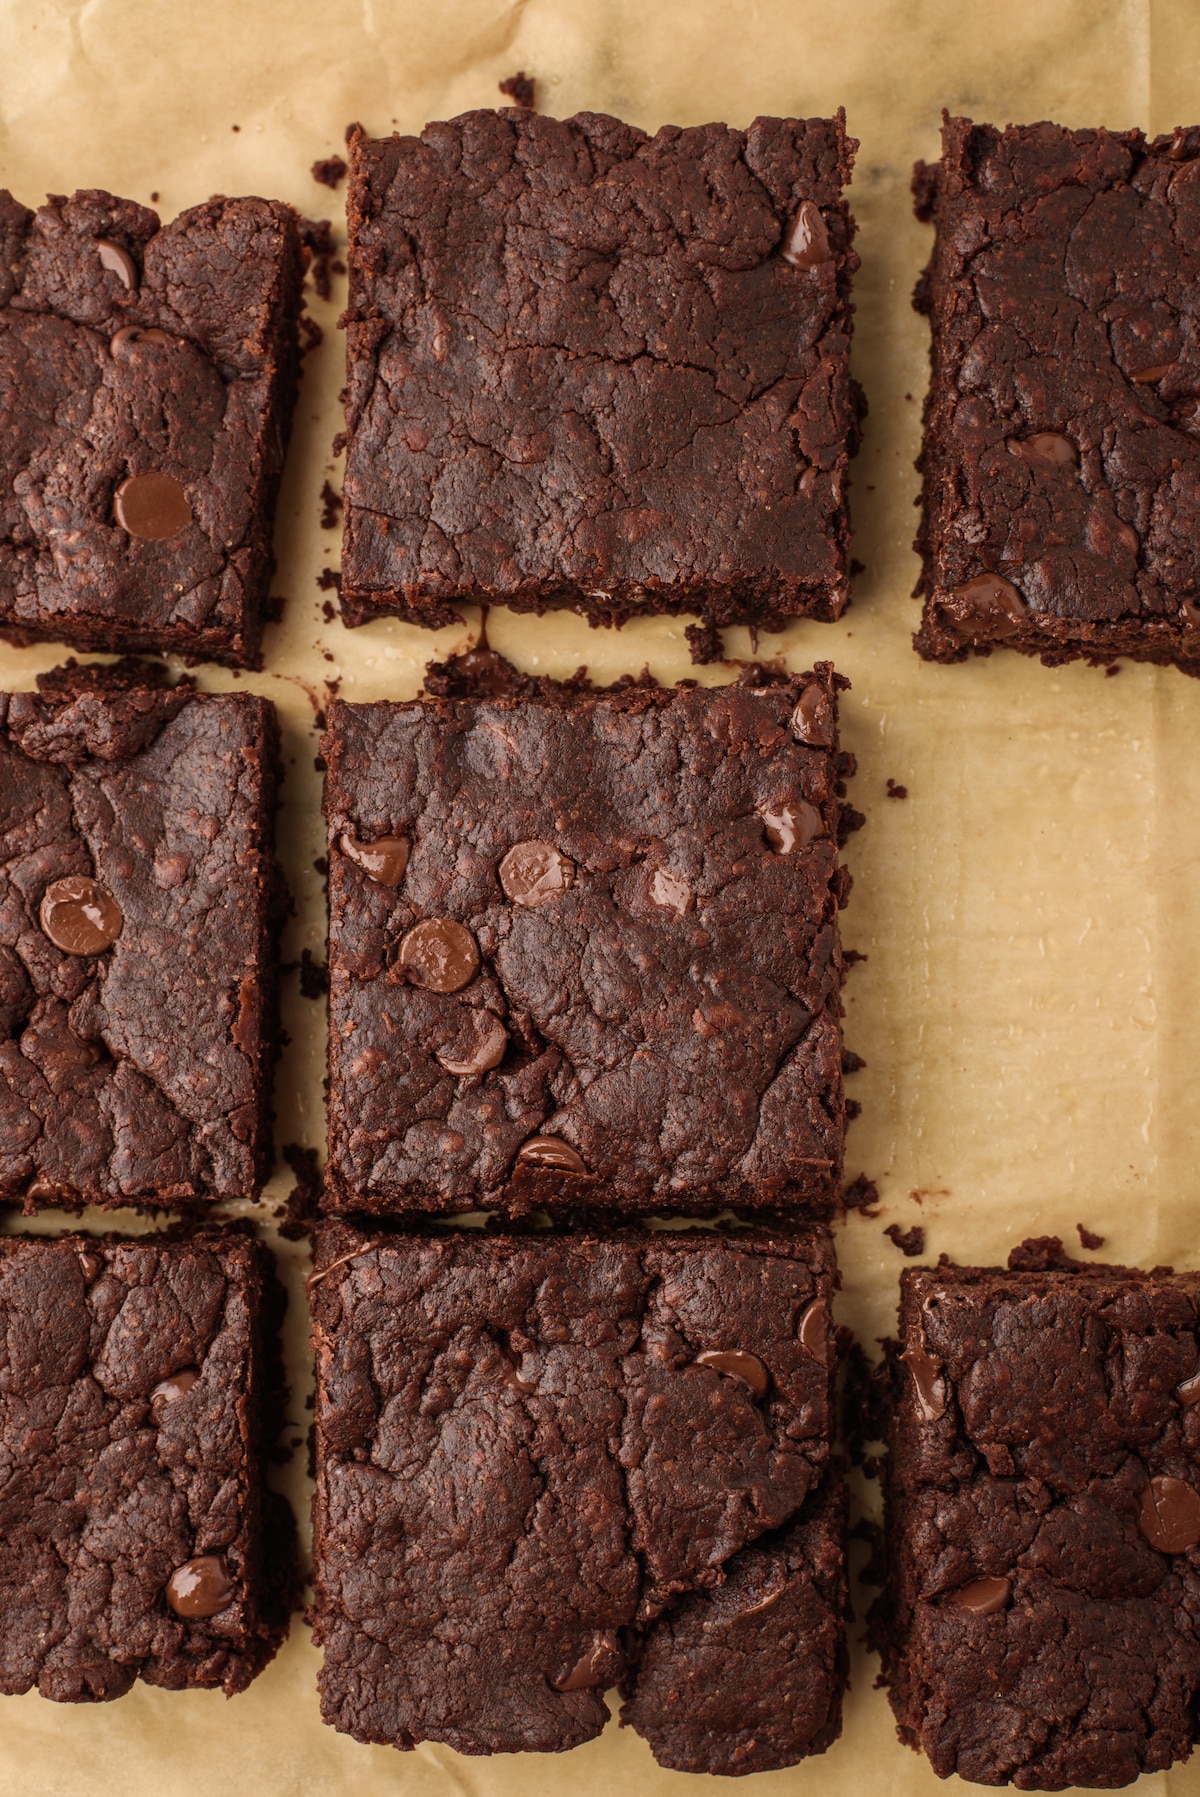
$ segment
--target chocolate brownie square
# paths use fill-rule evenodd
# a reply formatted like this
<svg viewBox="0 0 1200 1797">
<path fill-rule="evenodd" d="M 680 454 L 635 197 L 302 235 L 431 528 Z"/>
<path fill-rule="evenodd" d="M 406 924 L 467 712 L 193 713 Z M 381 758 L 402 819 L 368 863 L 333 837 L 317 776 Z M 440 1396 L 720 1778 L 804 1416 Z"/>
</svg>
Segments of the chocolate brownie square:
<svg viewBox="0 0 1200 1797">
<path fill-rule="evenodd" d="M 848 531 L 844 488 L 862 400 L 849 376 L 853 221 L 842 199 L 857 145 L 834 120 L 758 119 L 744 132 L 719 124 L 646 133 L 599 113 L 560 121 L 515 108 L 428 125 L 423 135 L 354 142 L 348 203 L 350 279 L 342 616 L 352 626 L 388 612 L 428 626 L 450 622 L 464 599 L 533 610 L 566 605 L 599 622 L 658 612 L 696 612 L 711 626 L 751 619 L 777 628 L 790 615 L 837 618 L 848 600 Z"/>
<path fill-rule="evenodd" d="M 265 1487 L 264 1470 L 281 1396 L 273 1337 L 284 1303 L 267 1252 L 248 1235 L 230 1228 L 187 1236 L 0 1238 L 0 1452 L 6 1465 L 0 1534 L 0 1690 L 80 1703 L 119 1697 L 137 1680 L 173 1689 L 216 1686 L 230 1695 L 243 1689 L 274 1654 L 286 1630 L 293 1586 L 291 1511 Z"/>
<path fill-rule="evenodd" d="M 1139 131 L 1069 130 L 1047 123 L 1003 130 L 946 116 L 941 162 L 916 169 L 917 212 L 936 223 L 935 250 L 914 302 L 932 318 L 932 379 L 925 407 L 922 576 L 918 589 L 927 599 L 915 646 L 926 659 L 955 662 L 1001 645 L 1039 656 L 1047 665 L 1122 655 L 1200 673 L 1200 128 L 1147 141 Z"/>
<path fill-rule="evenodd" d="M 152 664 L 62 668 L 39 679 L 39 693 L 0 694 L 0 1196 L 27 1204 L 166 1205 L 253 1194 L 270 1171 L 272 1066 L 276 1039 L 274 938 L 282 897 L 272 851 L 277 739 L 273 705 L 250 694 L 210 695 L 154 682 Z"/>
<path fill-rule="evenodd" d="M 296 215 L 279 201 L 213 198 L 163 227 L 154 211 L 98 190 L 52 197 L 34 214 L 0 189 L 0 636 L 20 645 L 47 638 L 91 650 L 173 652 L 240 666 L 255 662 L 270 575 L 273 512 L 296 387 L 302 255 Z"/>
<path fill-rule="evenodd" d="M 323 748 L 330 850 L 330 1151 L 325 1204 L 332 1211 L 529 1209 L 545 1203 L 694 1212 L 783 1204 L 827 1216 L 839 1204 L 845 1113 L 841 1068 L 839 910 L 850 883 L 837 861 L 843 779 L 853 763 L 837 749 L 836 676 L 824 662 L 806 676 L 755 686 L 608 689 L 403 703 L 333 704 Z"/>
<path fill-rule="evenodd" d="M 1200 1686 L 1200 1276 L 1061 1262 L 1039 1271 L 939 1267 L 904 1272 L 886 1477 L 891 1586 L 874 1622 L 902 1740 L 926 1752 L 936 1774 L 1033 1790 L 1121 1786 L 1190 1754 Z"/>
<path fill-rule="evenodd" d="M 828 1233 L 693 1232 L 369 1235 L 331 1223 L 319 1230 L 312 1292 L 317 1360 L 314 1640 L 325 1650 L 320 1683 L 323 1718 L 358 1740 L 408 1748 L 429 1739 L 470 1754 L 564 1750 L 597 1736 L 609 1718 L 602 1692 L 619 1683 L 627 1700 L 621 1717 L 645 1736 L 663 1765 L 730 1774 L 789 1765 L 837 1738 L 845 1676 L 844 1495 L 830 1452 L 835 1342 L 828 1305 L 837 1279 Z"/>
</svg>

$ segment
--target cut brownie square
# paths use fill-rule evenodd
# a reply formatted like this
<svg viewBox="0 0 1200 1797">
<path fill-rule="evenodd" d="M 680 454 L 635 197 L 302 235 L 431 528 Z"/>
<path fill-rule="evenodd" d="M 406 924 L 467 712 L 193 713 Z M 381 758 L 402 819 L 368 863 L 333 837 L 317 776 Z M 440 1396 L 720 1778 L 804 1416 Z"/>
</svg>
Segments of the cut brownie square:
<svg viewBox="0 0 1200 1797">
<path fill-rule="evenodd" d="M 836 674 L 822 663 L 810 675 L 757 686 L 550 692 L 512 697 L 332 705 L 324 744 L 331 889 L 330 1155 L 325 1200 L 328 1210 L 388 1212 L 570 1203 L 620 1209 L 795 1205 L 829 1215 L 839 1203 L 845 1115 L 841 1070 L 839 909 L 850 883 L 837 861 L 843 778 L 853 763 L 837 749 Z"/>
<path fill-rule="evenodd" d="M 1200 1359 L 1197 1342 L 1200 1275 L 1060 1263 L 1037 1272 L 941 1266 L 902 1274 L 901 1353 L 892 1363 L 893 1396 L 887 1469 L 889 1593 L 875 1614 L 875 1628 L 902 1740 L 925 1751 L 938 1775 L 1034 1790 L 1120 1786 L 1187 1756 L 1193 1743 L 1200 1681 Z"/>
<path fill-rule="evenodd" d="M 39 678 L 40 693 L 0 694 L 0 1196 L 37 1204 L 167 1204 L 253 1194 L 270 1171 L 272 1065 L 276 1038 L 274 938 L 282 897 L 271 851 L 278 737 L 271 702 L 248 694 L 212 695 L 153 682 L 153 666 L 118 664 L 111 668 L 70 666 Z"/>
<path fill-rule="evenodd" d="M 274 1654 L 286 1629 L 294 1585 L 291 1514 L 283 1500 L 265 1489 L 264 1470 L 281 1395 L 274 1335 L 284 1304 L 266 1250 L 234 1228 L 189 1236 L 0 1238 L 0 1448 L 6 1468 L 0 1548 L 0 1691 L 13 1695 L 33 1688 L 60 1702 L 97 1701 L 121 1696 L 137 1679 L 167 1688 L 218 1687 L 230 1695 L 243 1689 Z"/>
<path fill-rule="evenodd" d="M 273 511 L 295 392 L 302 261 L 297 218 L 288 206 L 259 199 L 213 199 L 162 227 L 155 212 L 97 190 L 53 197 L 33 214 L 0 189 L 0 604 L 0 636 L 21 644 L 48 638 L 91 650 L 168 652 L 244 666 L 256 659 L 272 560 Z"/>
<path fill-rule="evenodd" d="M 828 1304 L 837 1279 L 828 1232 L 652 1233 L 369 1235 L 335 1223 L 321 1227 L 312 1286 L 317 1362 L 314 1640 L 325 1649 L 320 1690 L 324 1719 L 359 1740 L 408 1748 L 429 1739 L 468 1753 L 564 1750 L 598 1735 L 609 1716 L 601 1693 L 620 1681 L 630 1722 L 665 1765 L 729 1774 L 788 1765 L 837 1738 L 845 1677 L 842 1483 L 830 1460 L 836 1351 Z"/>
<path fill-rule="evenodd" d="M 1040 656 L 1046 664 L 1121 656 L 1200 669 L 1200 128 L 1147 142 L 1139 131 L 1069 130 L 1047 123 L 1004 130 L 946 117 L 941 162 L 916 167 L 917 214 L 936 222 L 936 247 L 914 302 L 932 317 L 932 380 L 925 408 L 922 594 L 927 598 L 915 645 L 927 660 L 957 661 L 1000 645 Z"/>
<path fill-rule="evenodd" d="M 718 124 L 646 134 L 609 116 L 586 113 L 565 122 L 511 109 L 473 112 L 414 136 L 354 143 L 349 197 L 350 283 L 342 617 L 352 626 L 389 612 L 429 626 L 453 620 L 459 601 L 497 602 L 525 610 L 567 605 L 595 620 L 617 621 L 636 613 L 696 611 L 712 626 L 749 619 L 776 627 L 790 615 L 837 618 L 848 598 L 847 462 L 857 445 L 860 398 L 849 376 L 853 221 L 841 197 L 856 149 L 843 120 L 757 119 L 746 132 Z"/>
</svg>

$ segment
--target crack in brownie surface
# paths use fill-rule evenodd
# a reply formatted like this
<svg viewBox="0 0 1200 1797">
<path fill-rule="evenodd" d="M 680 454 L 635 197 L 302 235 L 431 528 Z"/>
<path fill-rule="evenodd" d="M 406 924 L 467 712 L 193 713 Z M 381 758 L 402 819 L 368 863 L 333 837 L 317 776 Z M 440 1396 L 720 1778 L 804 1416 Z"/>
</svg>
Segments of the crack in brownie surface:
<svg viewBox="0 0 1200 1797">
<path fill-rule="evenodd" d="M 1140 132 L 1070 131 L 1048 124 L 998 129 L 947 116 L 941 162 L 916 167 L 917 214 L 937 223 L 936 247 L 915 301 L 932 319 L 932 381 L 925 409 L 922 592 L 927 599 L 915 646 L 928 659 L 952 661 L 1002 645 L 1040 656 L 1048 663 L 1123 655 L 1200 672 L 1200 247 L 1200 129 L 1147 141 Z"/>
<path fill-rule="evenodd" d="M 759 119 L 744 133 L 717 124 L 647 135 L 599 113 L 561 122 L 513 109 L 429 125 L 421 136 L 357 141 L 352 149 L 345 540 L 340 601 L 350 625 L 390 611 L 428 625 L 452 620 L 459 600 L 493 601 L 526 609 L 565 604 L 600 619 L 657 611 L 697 611 L 712 623 L 839 615 L 848 594 L 848 526 L 843 489 L 862 402 L 848 375 L 853 222 L 841 197 L 855 150 L 842 121 Z"/>
<path fill-rule="evenodd" d="M 696 1234 L 369 1236 L 333 1223 L 319 1232 L 312 1291 L 318 1367 L 314 1638 L 325 1651 L 321 1685 L 324 1718 L 357 1739 L 404 1747 L 439 1739 L 463 1752 L 560 1751 L 598 1735 L 608 1717 L 601 1692 L 621 1680 L 630 1720 L 666 1765 L 742 1773 L 790 1763 L 836 1738 L 844 1677 L 841 1483 L 829 1467 L 835 1342 L 828 1308 L 836 1274 L 825 1230 L 781 1236 Z"/>
<path fill-rule="evenodd" d="M 902 1275 L 901 1352 L 892 1362 L 891 1449 L 886 1468 L 891 1582 L 873 1620 L 902 1740 L 924 1749 L 938 1775 L 1037 1790 L 1118 1786 L 1189 1756 L 1200 1680 L 1200 1277 L 1060 1262 L 1048 1271 L 1007 1272 L 943 1266 Z"/>
<path fill-rule="evenodd" d="M 272 569 L 271 522 L 295 390 L 302 251 L 294 213 L 278 201 L 216 198 L 161 227 L 154 212 L 97 190 L 53 197 L 34 214 L 0 190 L 0 598 L 0 634 L 19 644 L 49 638 L 96 650 L 155 650 L 245 665 L 257 656 L 264 600 Z"/>
<path fill-rule="evenodd" d="M 273 935 L 280 898 L 271 851 L 277 752 L 274 713 L 268 700 L 150 684 L 152 668 L 67 668 L 41 678 L 39 694 L 0 694 L 0 1194 L 36 1204 L 159 1204 L 253 1193 L 266 1175 L 270 1151 L 270 1091 L 275 1023 Z"/>
<path fill-rule="evenodd" d="M 334 703 L 323 748 L 330 847 L 331 1079 L 328 1208 L 343 1211 L 532 1206 L 562 1200 L 623 1208 L 798 1204 L 824 1215 L 838 1202 L 844 1123 L 839 1031 L 841 962 L 836 913 L 850 882 L 838 865 L 839 795 L 852 764 L 836 747 L 836 675 L 823 663 L 811 675 L 766 686 L 363 705 Z M 378 878 L 363 860 L 400 842 L 406 851 Z"/>
</svg>

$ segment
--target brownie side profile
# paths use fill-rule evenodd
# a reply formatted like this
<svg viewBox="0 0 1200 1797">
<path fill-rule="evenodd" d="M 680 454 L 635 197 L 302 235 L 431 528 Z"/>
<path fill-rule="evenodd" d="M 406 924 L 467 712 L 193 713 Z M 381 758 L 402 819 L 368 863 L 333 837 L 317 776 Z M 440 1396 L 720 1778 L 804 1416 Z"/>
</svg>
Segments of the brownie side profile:
<svg viewBox="0 0 1200 1797">
<path fill-rule="evenodd" d="M 924 1751 L 938 1775 L 1028 1790 L 1119 1787 L 1189 1756 L 1193 1742 L 1200 1673 L 1200 1358 L 1197 1341 L 1200 1275 L 1064 1263 L 1038 1272 L 944 1266 L 904 1271 L 886 1473 L 889 1591 L 874 1613 L 874 1630 L 902 1740 Z"/>
<path fill-rule="evenodd" d="M 717 1772 L 767 1770 L 821 1750 L 838 1734 L 845 1667 L 841 1643 L 843 1496 L 830 1450 L 836 1345 L 828 1305 L 837 1279 L 828 1232 L 647 1233 L 375 1235 L 328 1223 L 319 1230 L 311 1292 L 317 1362 L 314 1641 L 325 1650 L 320 1686 L 324 1720 L 359 1740 L 409 1748 L 429 1739 L 469 1754 L 565 1750 L 598 1735 L 609 1717 L 602 1692 L 621 1683 L 625 1716 L 664 1763 Z"/>
<path fill-rule="evenodd" d="M 840 1031 L 842 960 L 836 916 L 850 883 L 837 861 L 843 778 L 853 763 L 837 749 L 837 677 L 825 663 L 809 674 L 759 687 L 679 688 L 331 706 L 323 748 L 330 850 L 330 1151 L 324 1204 L 336 1213 L 505 1208 L 514 1213 L 563 1202 L 623 1210 L 788 1206 L 827 1216 L 839 1205 L 845 1120 Z"/>
<path fill-rule="evenodd" d="M 256 661 L 271 570 L 273 513 L 296 388 L 302 253 L 296 214 L 280 201 L 215 198 L 163 226 L 154 211 L 95 189 L 51 198 L 35 214 L 0 189 L 0 637 L 20 645 L 50 639 L 88 650 L 169 652 L 243 666 Z"/>
<path fill-rule="evenodd" d="M 638 613 L 693 611 L 711 627 L 745 619 L 777 627 L 789 616 L 838 617 L 848 600 L 849 537 L 844 488 L 862 400 L 849 375 L 854 223 L 842 197 L 856 149 L 840 114 L 832 120 L 758 119 L 744 133 L 718 123 L 648 135 L 609 116 L 587 113 L 562 121 L 511 108 L 429 125 L 421 136 L 354 142 L 348 202 L 350 279 L 341 615 L 352 626 L 388 612 L 430 627 L 454 620 L 462 601 L 496 602 L 527 611 L 567 605 L 596 621 L 616 622 Z"/>
<path fill-rule="evenodd" d="M 272 850 L 278 754 L 274 707 L 250 694 L 213 695 L 159 683 L 148 665 L 66 668 L 41 677 L 39 693 L 0 694 L 0 1196 L 36 1205 L 163 1205 L 254 1194 L 270 1171 L 272 1070 L 277 1039 L 275 949 L 281 894 Z"/>
<path fill-rule="evenodd" d="M 1140 132 L 1070 131 L 1049 123 L 1000 130 L 947 116 L 940 163 L 916 167 L 917 214 L 936 223 L 936 246 L 914 302 L 931 316 L 932 379 L 925 407 L 921 593 L 926 601 L 915 645 L 926 659 L 948 662 L 1003 646 L 1038 656 L 1047 664 L 1120 656 L 1200 670 L 1200 128 L 1147 141 Z"/>
<path fill-rule="evenodd" d="M 264 1459 L 273 1399 L 270 1334 L 283 1302 L 266 1249 L 234 1228 L 190 1237 L 0 1237 L 0 1445 L 6 1464 L 0 1538 L 0 1692 L 38 1691 L 59 1702 L 93 1702 L 119 1697 L 138 1679 L 171 1689 L 211 1687 L 240 1692 L 273 1656 L 286 1630 L 294 1583 L 291 1512 L 264 1484 Z"/>
</svg>

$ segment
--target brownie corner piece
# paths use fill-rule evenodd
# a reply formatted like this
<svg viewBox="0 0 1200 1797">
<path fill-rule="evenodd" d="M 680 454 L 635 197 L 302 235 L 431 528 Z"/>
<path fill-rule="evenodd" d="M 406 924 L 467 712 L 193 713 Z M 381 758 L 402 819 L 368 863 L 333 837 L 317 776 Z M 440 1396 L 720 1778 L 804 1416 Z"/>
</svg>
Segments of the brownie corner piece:
<svg viewBox="0 0 1200 1797">
<path fill-rule="evenodd" d="M 567 605 L 599 621 L 657 612 L 697 612 L 712 627 L 747 620 L 777 628 L 791 615 L 837 618 L 848 600 L 849 530 L 844 488 L 864 402 L 849 373 L 854 222 L 842 197 L 857 145 L 835 119 L 758 119 L 744 132 L 718 123 L 647 134 L 606 115 L 586 113 L 565 121 L 510 109 L 472 112 L 413 136 L 356 142 L 348 201 L 350 278 L 342 617 L 352 626 L 389 612 L 429 626 L 450 621 L 463 600 L 536 610 Z"/>
<path fill-rule="evenodd" d="M 787 1207 L 819 1218 L 839 1207 L 846 1109 L 841 1076 L 839 910 L 850 884 L 837 856 L 845 777 L 853 763 L 837 746 L 837 676 L 825 662 L 804 676 L 707 689 L 631 689 L 332 706 L 323 749 L 330 851 L 330 1149 L 325 1208 L 344 1213 L 579 1205 L 627 1211 Z"/>
<path fill-rule="evenodd" d="M 609 1717 L 603 1692 L 620 1684 L 624 1714 L 664 1765 L 717 1772 L 763 1771 L 823 1750 L 837 1734 L 844 1681 L 844 1487 L 831 1451 L 836 1340 L 829 1309 L 837 1275 L 828 1231 L 494 1233 L 382 1234 L 329 1222 L 319 1229 L 311 1291 L 317 1364 L 313 1638 L 324 1654 L 320 1685 L 324 1720 L 359 1740 L 405 1748 L 436 1740 L 467 1754 L 565 1750 L 599 1735 Z"/>
<path fill-rule="evenodd" d="M 297 1592 L 291 1510 L 266 1487 L 266 1456 L 281 1418 L 282 1393 L 275 1334 L 284 1301 L 268 1251 L 245 1232 L 229 1229 L 135 1239 L 90 1235 L 0 1238 L 0 1334 L 5 1344 L 0 1442 L 22 1471 L 7 1485 L 0 1558 L 4 1611 L 0 1629 L 0 1690 L 13 1695 L 34 1688 L 57 1702 L 93 1702 L 119 1697 L 137 1680 L 171 1689 L 220 1688 L 229 1696 L 244 1689 L 277 1651 Z M 52 1419 L 31 1430 L 31 1417 Z"/>
<path fill-rule="evenodd" d="M 297 216 L 283 203 L 254 198 L 214 198 L 162 226 L 155 212 L 97 189 L 52 197 L 34 213 L 0 191 L 0 378 L 6 426 L 0 436 L 0 636 L 19 644 L 50 639 L 92 651 L 168 653 L 244 667 L 256 661 L 271 571 L 273 513 L 296 389 L 302 252 Z"/>
<path fill-rule="evenodd" d="M 40 677 L 37 693 L 0 694 L 0 1198 L 38 1205 L 169 1206 L 255 1194 L 270 1170 L 273 1066 L 278 1033 L 274 944 L 282 909 L 282 887 L 272 852 L 278 753 L 274 707 L 257 695 L 198 693 L 185 681 L 171 687 L 146 663 L 119 663 L 109 668 L 68 666 Z"/>
<path fill-rule="evenodd" d="M 914 644 L 924 658 L 947 663 L 1007 646 L 1055 665 L 1078 658 L 1107 663 L 1119 655 L 1200 674 L 1200 337 L 1194 324 L 1200 256 L 1200 131 L 1182 131 L 1148 142 L 1139 131 L 1070 130 L 1051 124 L 998 128 L 947 117 L 940 163 L 918 167 L 914 184 L 918 216 L 934 220 L 936 241 L 914 303 L 930 316 L 932 375 L 924 413 L 921 620 Z"/>
<path fill-rule="evenodd" d="M 871 1619 L 902 1740 L 926 1753 L 937 1775 L 1036 1790 L 1122 1786 L 1190 1755 L 1200 1680 L 1200 1354 L 1197 1344 L 1200 1275 L 1072 1263 L 1061 1257 L 1041 1270 L 970 1269 L 947 1265 L 903 1273 L 899 1336 L 891 1357 L 890 1443 L 885 1468 L 889 1583 Z"/>
</svg>

